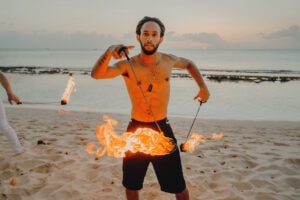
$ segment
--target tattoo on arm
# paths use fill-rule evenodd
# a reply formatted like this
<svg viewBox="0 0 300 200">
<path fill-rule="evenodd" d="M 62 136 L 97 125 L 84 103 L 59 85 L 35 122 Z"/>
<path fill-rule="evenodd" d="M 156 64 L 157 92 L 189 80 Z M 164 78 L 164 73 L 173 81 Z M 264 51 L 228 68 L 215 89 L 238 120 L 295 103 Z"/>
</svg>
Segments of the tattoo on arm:
<svg viewBox="0 0 300 200">
<path fill-rule="evenodd" d="M 106 63 L 108 64 L 109 60 L 108 52 L 106 51 L 99 59 L 97 63 L 98 66 L 100 66 Z"/>
<path fill-rule="evenodd" d="M 103 74 L 107 69 L 111 56 L 107 50 L 103 55 L 101 55 L 95 64 L 91 72 L 91 76 L 95 78 L 99 78 L 100 74 Z"/>
</svg>

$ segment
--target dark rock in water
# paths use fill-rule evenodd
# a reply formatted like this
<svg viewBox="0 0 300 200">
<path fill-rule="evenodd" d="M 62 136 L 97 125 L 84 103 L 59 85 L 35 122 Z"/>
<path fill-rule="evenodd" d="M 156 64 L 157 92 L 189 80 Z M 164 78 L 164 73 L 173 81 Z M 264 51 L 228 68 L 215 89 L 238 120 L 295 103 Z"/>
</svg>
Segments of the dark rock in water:
<svg viewBox="0 0 300 200">
<path fill-rule="evenodd" d="M 278 77 L 280 76 L 266 75 L 263 76 L 259 75 L 235 75 L 231 74 L 225 75 L 209 74 L 207 75 L 203 75 L 205 76 L 210 80 L 219 82 L 226 81 L 236 82 L 240 81 L 244 81 L 257 83 L 266 82 L 264 81 L 273 82 L 279 81 L 282 82 L 286 82 L 294 80 L 300 80 L 300 77 L 296 76 L 284 76 Z"/>
<path fill-rule="evenodd" d="M 269 82 L 275 82 L 277 81 L 282 83 L 290 81 L 299 81 L 300 77 L 299 73 L 294 74 L 291 72 L 282 70 L 284 71 L 277 71 L 276 73 L 270 72 L 261 72 L 263 73 L 247 71 L 246 72 L 240 71 L 230 71 L 224 73 L 221 71 L 217 73 L 205 71 L 202 74 L 204 78 L 205 76 L 208 80 L 220 82 L 226 81 L 233 82 L 237 82 L 241 81 L 248 82 L 259 83 L 268 81 Z M 0 66 L 0 70 L 5 73 L 31 74 L 68 74 L 76 72 L 84 75 L 88 75 L 91 71 L 84 68 L 64 68 L 56 67 L 30 66 Z M 187 73 L 181 72 L 177 72 L 173 71 L 171 76 L 172 78 L 187 79 L 192 79 L 191 75 Z"/>
<path fill-rule="evenodd" d="M 50 68 L 52 69 L 48 69 L 41 71 L 39 71 L 39 74 L 57 74 L 61 72 L 62 71 L 58 68 Z"/>
</svg>

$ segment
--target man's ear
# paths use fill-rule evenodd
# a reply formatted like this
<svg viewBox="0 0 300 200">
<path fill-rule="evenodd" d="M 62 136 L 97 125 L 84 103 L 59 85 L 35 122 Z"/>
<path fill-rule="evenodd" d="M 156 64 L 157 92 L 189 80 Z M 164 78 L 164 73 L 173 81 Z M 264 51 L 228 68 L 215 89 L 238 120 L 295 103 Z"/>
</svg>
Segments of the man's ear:
<svg viewBox="0 0 300 200">
<path fill-rule="evenodd" d="M 136 34 L 136 38 L 139 43 L 140 41 L 140 35 Z"/>
<path fill-rule="evenodd" d="M 164 37 L 161 37 L 160 39 L 160 43 L 162 43 L 164 39 Z"/>
</svg>

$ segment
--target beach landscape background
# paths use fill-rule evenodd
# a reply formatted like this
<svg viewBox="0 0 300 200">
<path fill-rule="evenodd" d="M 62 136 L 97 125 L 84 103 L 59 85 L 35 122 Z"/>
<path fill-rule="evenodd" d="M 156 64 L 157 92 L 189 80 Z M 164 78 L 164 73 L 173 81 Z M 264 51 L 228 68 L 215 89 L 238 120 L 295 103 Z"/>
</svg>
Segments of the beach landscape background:
<svg viewBox="0 0 300 200">
<path fill-rule="evenodd" d="M 25 152 L 16 155 L 4 135 L 0 131 L 0 200 L 55 200 L 59 199 L 86 200 L 125 200 L 122 182 L 122 159 L 106 156 L 96 158 L 85 151 L 89 142 L 97 143 L 95 132 L 98 126 L 104 123 L 102 116 L 106 115 L 118 121 L 114 131 L 120 135 L 124 132 L 130 117 L 130 101 L 121 77 L 109 80 L 95 80 L 90 77 L 90 70 L 98 58 L 110 44 L 136 45 L 130 56 L 139 53 L 139 45 L 136 40 L 134 31 L 139 20 L 145 16 L 152 16 L 160 18 L 166 26 L 164 41 L 160 46 L 160 51 L 188 58 L 198 66 L 210 90 L 211 96 L 209 101 L 201 106 L 199 114 L 191 132 L 209 137 L 214 133 L 223 133 L 224 138 L 217 140 L 209 140 L 199 145 L 193 153 L 181 152 L 183 169 L 191 200 L 300 200 L 300 106 L 299 102 L 300 94 L 300 11 L 300 0 L 245 0 L 241 1 L 161 0 L 144 1 L 136 0 L 124 1 L 84 0 L 63 1 L 59 0 L 45 1 L 28 0 L 24 1 L 10 0 L 0 0 L 0 69 L 8 78 L 14 91 L 20 98 L 23 104 L 19 105 L 8 105 L 4 89 L 0 86 L 0 93 L 10 125 L 15 129 Z M 198 91 L 196 84 L 184 71 L 173 70 L 171 81 L 171 99 L 169 105 L 169 119 L 179 144 L 191 138 L 186 138 L 199 105 L 193 98 Z M 174 195 L 161 192 L 152 166 L 149 166 L 140 196 L 142 200 L 173 200 Z M 77 90 L 72 93 L 67 105 L 61 106 L 60 101 L 68 80 L 69 73 L 73 74 Z"/>
<path fill-rule="evenodd" d="M 121 159 L 105 156 L 97 159 L 85 151 L 88 142 L 97 142 L 95 132 L 97 126 L 104 123 L 103 116 L 107 115 L 119 122 L 115 129 L 117 134 L 123 134 L 129 120 L 130 104 L 122 78 L 106 80 L 93 80 L 89 74 L 92 66 L 103 50 L 84 51 L 24 50 L 2 50 L 0 56 L 1 66 L 11 83 L 12 88 L 22 101 L 22 105 L 8 105 L 5 94 L 1 91 L 9 122 L 13 126 L 17 133 L 25 152 L 21 154 L 14 154 L 5 137 L 0 134 L 0 199 L 18 200 L 63 199 L 102 199 L 125 200 L 122 184 Z M 193 59 L 200 69 L 211 92 L 210 101 L 202 105 L 197 119 L 191 132 L 209 136 L 214 133 L 223 133 L 224 137 L 218 141 L 210 140 L 197 147 L 194 153 L 181 153 L 184 172 L 191 198 L 197 200 L 249 200 L 295 200 L 300 198 L 300 155 L 299 151 L 300 141 L 300 130 L 299 79 L 285 82 L 268 80 L 260 82 L 228 79 L 223 80 L 207 79 L 209 74 L 239 75 L 244 74 L 258 76 L 278 77 L 282 76 L 299 77 L 299 51 L 201 51 L 170 52 L 176 55 Z M 171 79 L 171 99 L 169 109 L 169 119 L 179 143 L 184 142 L 199 104 L 192 100 L 198 89 L 192 79 L 177 74 L 184 74 L 183 71 L 174 71 L 177 76 Z M 151 165 L 145 180 L 144 188 L 141 192 L 141 199 L 150 199 L 159 200 L 174 199 L 173 195 L 161 192 Z M 77 90 L 72 93 L 68 105 L 60 106 L 60 100 L 68 81 L 69 73 L 73 73 Z"/>
</svg>

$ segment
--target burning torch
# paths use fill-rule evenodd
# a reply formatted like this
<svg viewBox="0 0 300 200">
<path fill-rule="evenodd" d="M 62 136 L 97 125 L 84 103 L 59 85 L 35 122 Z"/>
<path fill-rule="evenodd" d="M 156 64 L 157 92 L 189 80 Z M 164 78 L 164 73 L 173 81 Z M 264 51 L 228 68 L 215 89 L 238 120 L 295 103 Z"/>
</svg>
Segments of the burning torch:
<svg viewBox="0 0 300 200">
<path fill-rule="evenodd" d="M 66 105 L 68 103 L 70 96 L 72 92 L 75 87 L 74 77 L 72 76 L 72 72 L 71 74 L 70 72 L 69 77 L 66 88 L 65 89 L 61 99 L 61 105 Z"/>
</svg>

